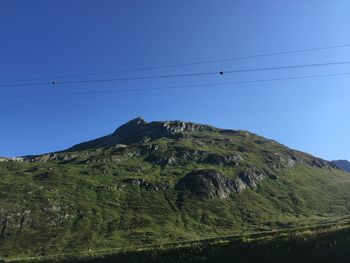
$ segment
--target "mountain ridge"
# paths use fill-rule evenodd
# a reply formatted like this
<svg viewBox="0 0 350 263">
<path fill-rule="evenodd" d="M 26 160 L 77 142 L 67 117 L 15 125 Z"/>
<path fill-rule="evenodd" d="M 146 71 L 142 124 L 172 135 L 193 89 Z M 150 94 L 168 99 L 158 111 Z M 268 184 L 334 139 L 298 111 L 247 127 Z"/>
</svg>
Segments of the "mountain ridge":
<svg viewBox="0 0 350 263">
<path fill-rule="evenodd" d="M 208 125 L 200 124 L 189 122 L 185 122 L 177 120 L 173 121 L 155 121 L 147 123 L 142 117 L 138 117 L 131 120 L 117 128 L 112 134 L 108 135 L 92 140 L 75 145 L 66 151 L 82 150 L 90 148 L 103 147 L 114 144 L 124 143 L 125 144 L 140 142 L 142 138 L 149 139 L 153 139 L 158 138 L 164 136 L 168 136 L 173 133 L 192 130 L 210 130 L 219 129 Z"/>
<path fill-rule="evenodd" d="M 165 137 L 174 135 L 177 133 L 188 131 L 219 131 L 223 133 L 243 133 L 259 136 L 246 130 L 236 130 L 220 128 L 205 124 L 202 124 L 177 120 L 169 121 L 158 121 L 146 122 L 143 117 L 138 117 L 133 119 L 122 125 L 111 134 L 77 144 L 60 152 L 71 151 L 75 151 L 100 148 L 117 144 L 128 144 L 145 142 L 148 140 L 156 139 L 160 137 Z M 318 157 L 313 156 L 304 152 L 294 150 L 295 152 L 299 152 L 329 163 L 332 165 L 331 162 Z M 267 139 L 260 136 L 259 137 L 287 148 L 290 148 L 271 139 Z"/>
</svg>

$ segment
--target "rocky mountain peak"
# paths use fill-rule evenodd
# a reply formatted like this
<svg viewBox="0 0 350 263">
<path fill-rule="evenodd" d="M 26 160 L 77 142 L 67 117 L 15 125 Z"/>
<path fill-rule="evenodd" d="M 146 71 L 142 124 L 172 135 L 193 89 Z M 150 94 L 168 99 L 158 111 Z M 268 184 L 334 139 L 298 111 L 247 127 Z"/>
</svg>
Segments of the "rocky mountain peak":
<svg viewBox="0 0 350 263">
<path fill-rule="evenodd" d="M 160 121 L 146 122 L 142 117 L 138 117 L 129 121 L 118 128 L 111 134 L 106 136 L 101 137 L 97 139 L 79 144 L 72 147 L 67 151 L 77 151 L 81 150 L 101 148 L 117 144 L 130 144 L 139 143 L 163 137 L 171 137 L 177 133 L 186 132 L 216 131 L 220 129 L 207 125 L 197 124 L 189 122 L 177 121 Z"/>
<path fill-rule="evenodd" d="M 114 133 L 114 134 L 122 132 L 131 132 L 137 130 L 141 127 L 146 124 L 146 122 L 142 117 L 138 117 L 136 118 L 131 120 L 119 127 Z"/>
<path fill-rule="evenodd" d="M 127 137 L 134 136 L 141 131 L 139 129 L 147 124 L 145 120 L 141 117 L 137 117 L 137 118 L 131 120 L 121 126 L 117 129 L 115 131 L 112 135 L 121 136 L 129 136 Z"/>
<path fill-rule="evenodd" d="M 189 122 L 185 122 L 177 120 L 175 121 L 168 121 L 162 122 L 164 128 L 167 132 L 172 133 L 188 131 L 192 132 L 197 131 L 212 131 L 217 130 L 217 129 L 208 125 L 197 124 Z"/>
</svg>

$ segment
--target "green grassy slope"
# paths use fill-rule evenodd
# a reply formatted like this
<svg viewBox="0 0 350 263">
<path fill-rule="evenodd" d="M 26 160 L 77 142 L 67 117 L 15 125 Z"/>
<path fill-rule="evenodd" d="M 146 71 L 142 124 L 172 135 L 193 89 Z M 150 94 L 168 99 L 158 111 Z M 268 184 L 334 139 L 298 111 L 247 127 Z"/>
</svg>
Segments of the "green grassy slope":
<svg viewBox="0 0 350 263">
<path fill-rule="evenodd" d="M 350 252 L 348 248 L 350 244 L 349 231 L 350 233 L 349 221 L 348 217 L 335 223 L 310 227 L 303 227 L 261 232 L 250 234 L 230 236 L 226 236 L 189 242 L 171 243 L 139 247 L 126 248 L 114 250 L 106 250 L 92 251 L 26 258 L 12 258 L 9 262 L 23 263 L 38 262 L 44 263 L 49 262 L 98 262 L 102 263 L 113 262 L 128 262 L 132 263 L 136 262 L 151 263 L 155 262 L 159 263 L 164 262 L 168 263 L 197 262 L 205 263 L 218 262 L 224 263 L 235 262 L 267 262 L 271 263 L 284 262 L 338 262 L 349 262 Z"/>
<path fill-rule="evenodd" d="M 104 139 L 77 146 L 66 151 L 39 156 L 26 157 L 24 161 L 0 162 L 0 258 L 35 256 L 173 242 L 260 231 L 288 227 L 324 223 L 349 214 L 350 206 L 350 175 L 327 162 L 309 155 L 289 149 L 275 142 L 244 131 L 228 131 L 206 126 L 176 122 L 172 123 L 143 123 L 124 127 L 122 131 Z M 215 171 L 215 180 L 192 186 L 199 187 L 208 195 L 198 196 L 190 190 L 176 188 L 177 184 L 193 171 Z M 237 193 L 234 182 L 241 177 L 245 180 L 245 188 Z M 217 186 L 217 180 L 223 177 L 230 183 Z M 219 196 L 217 191 L 224 191 L 228 196 Z M 251 181 L 241 175 L 249 174 Z M 256 175 L 263 175 L 263 180 L 257 179 Z"/>
</svg>

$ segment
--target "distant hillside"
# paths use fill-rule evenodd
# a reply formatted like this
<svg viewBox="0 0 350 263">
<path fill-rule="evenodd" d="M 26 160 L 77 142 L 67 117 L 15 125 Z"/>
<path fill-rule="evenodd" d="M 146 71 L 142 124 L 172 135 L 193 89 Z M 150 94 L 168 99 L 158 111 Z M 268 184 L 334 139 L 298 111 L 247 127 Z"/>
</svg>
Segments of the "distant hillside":
<svg viewBox="0 0 350 263">
<path fill-rule="evenodd" d="M 344 170 L 350 173 L 350 162 L 346 160 L 335 160 L 337 161 L 332 161 L 335 165 Z"/>
<path fill-rule="evenodd" d="M 287 147 L 276 142 L 246 131 L 221 129 L 207 125 L 178 121 L 163 121 L 147 122 L 140 117 L 123 125 L 110 135 L 77 145 L 64 151 L 0 162 L 0 258 L 22 257 L 66 253 L 78 253 L 99 250 L 203 239 L 235 234 L 240 235 L 247 233 L 299 226 L 328 223 L 350 214 L 350 175 L 332 163 Z"/>
</svg>

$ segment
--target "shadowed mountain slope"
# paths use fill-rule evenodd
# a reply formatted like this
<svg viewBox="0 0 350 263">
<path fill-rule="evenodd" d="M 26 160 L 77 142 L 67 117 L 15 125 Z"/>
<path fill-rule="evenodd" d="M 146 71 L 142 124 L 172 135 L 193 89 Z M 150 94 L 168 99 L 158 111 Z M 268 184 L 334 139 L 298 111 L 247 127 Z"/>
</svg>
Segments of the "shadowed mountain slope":
<svg viewBox="0 0 350 263">
<path fill-rule="evenodd" d="M 332 161 L 334 164 L 345 171 L 349 172 L 350 174 L 350 162 L 346 160 L 335 160 L 337 161 Z"/>
</svg>

